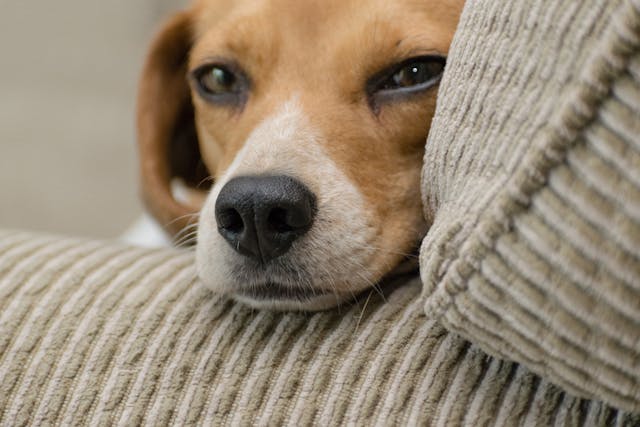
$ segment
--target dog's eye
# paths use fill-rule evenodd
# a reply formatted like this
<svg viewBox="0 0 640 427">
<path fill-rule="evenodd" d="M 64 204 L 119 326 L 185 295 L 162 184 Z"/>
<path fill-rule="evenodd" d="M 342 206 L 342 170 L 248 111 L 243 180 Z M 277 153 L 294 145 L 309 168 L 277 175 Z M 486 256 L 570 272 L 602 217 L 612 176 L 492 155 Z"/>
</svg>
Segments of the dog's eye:
<svg viewBox="0 0 640 427">
<path fill-rule="evenodd" d="M 427 89 L 438 84 L 443 74 L 446 62 L 446 58 L 439 56 L 421 56 L 423 57 L 412 58 L 390 68 L 375 76 L 368 84 L 370 96 L 382 97 L 416 93 Z"/>
<path fill-rule="evenodd" d="M 444 69 L 444 63 L 440 61 L 428 61 L 418 61 L 405 65 L 392 75 L 390 79 L 385 82 L 382 89 L 389 90 L 387 89 L 405 88 L 423 84 L 432 81 L 441 76 Z"/>
<path fill-rule="evenodd" d="M 214 66 L 209 69 L 203 71 L 199 79 L 200 84 L 204 90 L 211 94 L 217 94 L 234 91 L 234 87 L 237 80 L 234 74 L 230 71 L 222 67 Z"/>
<path fill-rule="evenodd" d="M 205 65 L 195 70 L 192 74 L 192 80 L 198 93 L 207 100 L 214 103 L 225 104 L 241 104 L 245 99 L 248 86 L 247 80 L 241 72 L 236 72 L 232 68 L 221 65 Z"/>
</svg>

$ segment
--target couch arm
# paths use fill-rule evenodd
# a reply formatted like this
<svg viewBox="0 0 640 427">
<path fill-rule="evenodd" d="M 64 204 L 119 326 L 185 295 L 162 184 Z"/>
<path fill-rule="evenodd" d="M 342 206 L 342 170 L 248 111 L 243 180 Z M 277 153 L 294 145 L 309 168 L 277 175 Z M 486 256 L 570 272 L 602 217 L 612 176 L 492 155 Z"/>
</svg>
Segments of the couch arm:
<svg viewBox="0 0 640 427">
<path fill-rule="evenodd" d="M 639 419 L 596 402 L 583 401 L 570 396 L 516 364 L 490 358 L 469 343 L 423 317 L 417 278 L 391 285 L 394 290 L 384 299 L 375 293 L 366 301 L 319 314 L 257 312 L 211 293 L 196 281 L 192 252 L 140 249 L 112 243 L 51 237 L 20 232 L 0 232 L 0 425 L 49 424 L 72 425 L 116 425 L 271 424 L 275 425 L 396 424 L 481 424 L 499 422 L 567 425 L 583 420 L 617 421 L 630 426 Z"/>
<path fill-rule="evenodd" d="M 467 2 L 451 51 L 426 152 L 423 187 L 425 208 L 433 226 L 423 244 L 421 260 L 426 313 L 494 355 L 523 363 L 535 372 L 578 395 L 605 400 L 614 405 L 631 410 L 640 411 L 640 0 L 533 1 L 479 0 Z"/>
</svg>

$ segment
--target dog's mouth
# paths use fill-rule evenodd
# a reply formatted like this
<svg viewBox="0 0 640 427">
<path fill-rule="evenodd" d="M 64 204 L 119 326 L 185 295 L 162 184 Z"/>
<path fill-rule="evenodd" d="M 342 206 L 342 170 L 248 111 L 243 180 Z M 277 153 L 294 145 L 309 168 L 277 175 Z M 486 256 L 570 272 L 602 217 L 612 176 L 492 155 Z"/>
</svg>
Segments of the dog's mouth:
<svg viewBox="0 0 640 427">
<path fill-rule="evenodd" d="M 247 298 L 258 301 L 292 301 L 303 302 L 312 300 L 320 297 L 324 297 L 333 293 L 332 291 L 308 286 L 289 286 L 275 282 L 267 282 L 262 284 L 237 288 L 234 293 L 241 297 Z"/>
</svg>

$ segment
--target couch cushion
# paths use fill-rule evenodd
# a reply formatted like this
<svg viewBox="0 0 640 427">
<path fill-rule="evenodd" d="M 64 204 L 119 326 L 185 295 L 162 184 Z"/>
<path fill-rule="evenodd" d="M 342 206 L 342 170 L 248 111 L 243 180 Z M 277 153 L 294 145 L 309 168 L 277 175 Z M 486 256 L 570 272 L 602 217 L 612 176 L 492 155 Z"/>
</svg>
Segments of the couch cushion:
<svg viewBox="0 0 640 427">
<path fill-rule="evenodd" d="M 543 0 L 524 2 L 481 0 L 467 3 L 453 43 L 426 152 L 423 179 L 423 198 L 426 215 L 434 223 L 420 251 L 426 313 L 492 354 L 525 364 L 533 371 L 579 395 L 603 398 L 616 406 L 640 411 L 640 0 L 562 2 Z"/>
<path fill-rule="evenodd" d="M 487 423 L 561 425 L 618 423 L 631 426 L 640 419 L 598 403 L 574 398 L 516 364 L 490 358 L 474 346 L 423 317 L 417 278 L 405 280 L 383 299 L 377 294 L 351 306 L 317 314 L 257 312 L 215 295 L 200 285 L 195 276 L 192 252 L 140 249 L 115 244 L 0 231 L 0 425 L 108 425 L 270 424 L 274 425 L 397 424 L 482 425 Z"/>
</svg>

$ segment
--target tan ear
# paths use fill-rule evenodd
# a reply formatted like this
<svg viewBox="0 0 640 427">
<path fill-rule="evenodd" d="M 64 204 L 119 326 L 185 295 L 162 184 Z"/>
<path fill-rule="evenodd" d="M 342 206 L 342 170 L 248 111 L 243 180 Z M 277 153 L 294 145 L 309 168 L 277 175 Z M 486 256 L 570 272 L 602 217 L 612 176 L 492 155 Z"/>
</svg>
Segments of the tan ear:
<svg viewBox="0 0 640 427">
<path fill-rule="evenodd" d="M 192 45 L 192 24 L 190 12 L 183 12 L 176 15 L 166 23 L 154 40 L 144 66 L 138 92 L 137 126 L 142 198 L 148 210 L 170 235 L 174 236 L 190 223 L 194 222 L 193 214 L 198 212 L 200 206 L 192 206 L 176 201 L 171 190 L 171 183 L 174 178 L 180 177 L 189 185 L 196 186 L 209 175 L 201 159 L 194 122 L 193 108 L 187 78 L 187 58 Z"/>
</svg>

